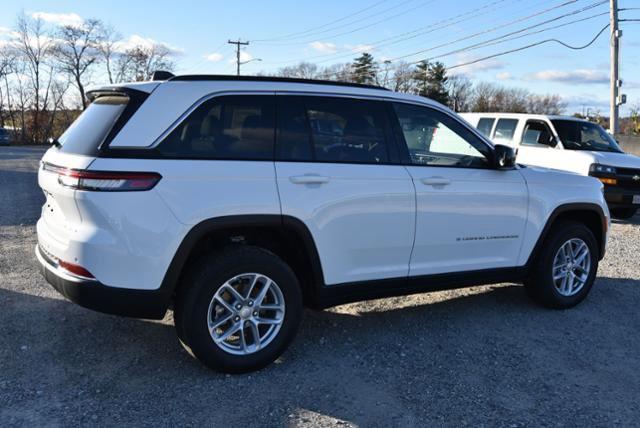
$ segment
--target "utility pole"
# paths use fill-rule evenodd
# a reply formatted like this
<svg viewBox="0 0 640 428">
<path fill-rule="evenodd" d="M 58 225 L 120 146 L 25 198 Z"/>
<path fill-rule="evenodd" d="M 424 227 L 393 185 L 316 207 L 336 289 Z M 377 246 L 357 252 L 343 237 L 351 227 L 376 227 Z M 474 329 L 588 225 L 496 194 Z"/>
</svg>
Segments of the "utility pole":
<svg viewBox="0 0 640 428">
<path fill-rule="evenodd" d="M 619 130 L 619 91 L 621 84 L 619 77 L 619 39 L 621 35 L 618 26 L 618 13 L 617 0 L 610 0 L 610 29 L 611 33 L 610 42 L 610 93 L 610 133 L 615 136 Z"/>
<path fill-rule="evenodd" d="M 236 46 L 236 54 L 237 76 L 240 76 L 240 67 L 241 63 L 240 58 L 240 50 L 241 46 L 245 46 L 249 45 L 249 42 L 243 42 L 239 39 L 235 41 L 229 40 L 228 41 L 229 44 L 235 44 Z"/>
</svg>

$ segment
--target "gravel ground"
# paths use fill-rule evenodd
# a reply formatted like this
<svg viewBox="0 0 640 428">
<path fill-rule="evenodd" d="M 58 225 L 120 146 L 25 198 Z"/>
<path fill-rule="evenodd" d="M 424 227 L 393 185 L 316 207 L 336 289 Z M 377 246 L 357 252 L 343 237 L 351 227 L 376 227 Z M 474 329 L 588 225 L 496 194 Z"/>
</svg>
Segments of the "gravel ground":
<svg viewBox="0 0 640 428">
<path fill-rule="evenodd" d="M 43 149 L 0 147 L 0 426 L 39 425 L 49 426 L 108 425 L 325 426 L 567 426 L 637 426 L 640 415 L 640 311 L 640 218 L 614 224 L 606 258 L 601 265 L 597 281 L 587 301 L 568 311 L 550 311 L 532 305 L 519 285 L 505 284 L 352 304 L 321 312 L 307 311 L 297 340 L 277 363 L 257 373 L 239 376 L 223 375 L 207 370 L 182 349 L 174 334 L 171 313 L 161 322 L 126 319 L 92 312 L 63 300 L 38 274 L 34 257 L 35 225 L 43 198 L 36 184 L 36 168 Z"/>
</svg>

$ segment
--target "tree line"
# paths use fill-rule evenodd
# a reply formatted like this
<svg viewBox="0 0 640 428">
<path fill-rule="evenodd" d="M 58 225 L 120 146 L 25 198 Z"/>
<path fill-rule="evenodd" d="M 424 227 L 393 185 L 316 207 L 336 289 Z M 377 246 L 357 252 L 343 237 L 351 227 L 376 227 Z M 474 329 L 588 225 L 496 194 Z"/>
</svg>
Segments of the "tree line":
<svg viewBox="0 0 640 428">
<path fill-rule="evenodd" d="M 88 85 L 98 82 L 116 83 L 149 80 L 155 70 L 173 71 L 176 67 L 177 53 L 166 45 L 139 38 L 124 39 L 112 26 L 98 19 L 86 19 L 79 23 L 63 25 L 50 25 L 37 16 L 23 14 L 18 15 L 15 26 L 7 40 L 0 41 L 0 125 L 12 131 L 13 139 L 21 143 L 41 143 L 50 137 L 59 136 L 87 106 L 86 89 Z M 304 62 L 266 74 L 285 77 L 332 80 L 382 86 L 398 92 L 410 93 L 431 98 L 457 111 L 496 111 L 545 114 L 562 114 L 567 106 L 558 95 L 538 95 L 521 88 L 511 88 L 489 82 L 475 82 L 461 74 L 450 74 L 442 62 L 399 63 L 391 65 L 390 61 L 378 61 L 366 51 L 350 62 L 322 67 L 316 64 Z M 639 128 L 636 111 L 634 125 Z"/>
<path fill-rule="evenodd" d="M 81 24 L 49 25 L 40 18 L 26 15 L 23 11 L 17 18 L 16 24 L 8 39 L 0 43 L 0 125 L 12 131 L 13 139 L 21 143 L 41 143 L 50 137 L 60 135 L 87 105 L 86 87 L 96 81 L 114 83 L 149 80 L 156 69 L 171 70 L 175 67 L 174 54 L 167 46 L 143 40 L 127 41 L 109 25 L 98 19 L 86 19 Z"/>
<path fill-rule="evenodd" d="M 333 80 L 381 86 L 398 92 L 409 93 L 427 97 L 446 105 L 455 111 L 493 112 L 497 111 L 504 112 L 542 114 L 562 114 L 567 107 L 559 95 L 538 95 L 521 88 L 511 88 L 488 82 L 473 82 L 463 74 L 450 75 L 443 63 L 423 61 L 417 64 L 399 63 L 392 68 L 390 62 L 377 62 L 371 53 L 364 52 L 352 62 L 322 67 L 312 63 L 303 62 L 293 66 L 283 67 L 272 74 L 276 76 Z"/>
</svg>

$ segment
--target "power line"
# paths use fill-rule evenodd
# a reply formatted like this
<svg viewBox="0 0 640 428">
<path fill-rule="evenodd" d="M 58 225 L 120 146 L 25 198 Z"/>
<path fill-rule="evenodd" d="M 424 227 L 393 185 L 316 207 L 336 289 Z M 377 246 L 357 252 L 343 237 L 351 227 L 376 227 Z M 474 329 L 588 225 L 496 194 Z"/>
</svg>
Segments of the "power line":
<svg viewBox="0 0 640 428">
<path fill-rule="evenodd" d="M 544 44 L 554 42 L 573 50 L 581 50 L 586 48 L 592 45 L 609 26 L 609 23 L 601 29 L 591 41 L 584 45 L 580 46 L 573 46 L 566 43 L 560 40 L 556 39 L 548 39 L 537 42 L 521 47 L 505 51 L 495 54 L 491 55 L 461 64 L 457 64 L 453 66 L 447 67 L 449 70 L 474 64 L 501 56 L 520 51 L 534 47 Z"/>
<path fill-rule="evenodd" d="M 584 7 L 564 14 L 529 26 L 489 40 L 492 41 L 511 36 L 512 35 L 524 32 L 533 28 L 563 19 L 567 17 L 576 15 L 592 9 L 608 2 L 606 0 L 602 0 Z M 467 36 L 467 37 L 459 39 L 433 47 L 413 52 L 408 54 L 393 58 L 392 61 L 395 61 L 420 54 L 451 45 L 475 36 Z M 502 27 L 495 27 L 496 30 Z"/>
<path fill-rule="evenodd" d="M 428 5 L 435 2 L 435 0 L 430 0 L 406 10 L 365 25 L 344 32 L 322 36 L 325 38 L 331 39 L 344 36 L 345 35 L 352 34 L 396 18 Z M 352 25 L 358 22 L 364 21 L 394 9 L 396 9 L 409 2 L 403 2 L 401 5 L 390 8 L 378 13 L 344 25 L 342 28 Z M 271 43 L 274 45 L 281 46 L 287 46 L 304 45 L 316 41 L 313 39 L 308 39 L 304 41 L 292 42 Z M 338 27 L 312 34 L 304 37 L 306 37 L 313 35 L 320 35 L 338 29 Z"/>
<path fill-rule="evenodd" d="M 608 15 L 608 12 L 605 12 L 593 15 L 554 26 L 512 36 L 508 35 L 502 36 L 462 48 L 457 49 L 428 58 L 427 61 L 448 56 L 459 53 L 466 52 L 486 47 L 504 43 L 518 39 L 564 27 L 577 23 L 593 19 L 601 16 Z M 425 60 L 421 60 L 413 63 L 418 63 Z"/>
<path fill-rule="evenodd" d="M 253 42 L 266 42 L 295 37 L 324 28 L 346 20 L 364 12 L 368 11 L 389 0 L 381 0 L 372 5 L 366 7 L 357 11 L 347 15 L 341 18 L 319 26 L 313 27 L 309 29 L 302 31 L 291 33 L 284 35 L 271 38 L 263 39 L 257 39 Z"/>
</svg>

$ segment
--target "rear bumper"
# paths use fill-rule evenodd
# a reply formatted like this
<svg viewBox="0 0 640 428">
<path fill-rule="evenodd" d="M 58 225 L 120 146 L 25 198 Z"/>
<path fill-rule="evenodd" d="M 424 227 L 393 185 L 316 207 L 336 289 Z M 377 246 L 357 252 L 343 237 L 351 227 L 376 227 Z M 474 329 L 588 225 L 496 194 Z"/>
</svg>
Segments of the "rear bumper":
<svg viewBox="0 0 640 428">
<path fill-rule="evenodd" d="M 633 204 L 633 199 L 634 195 L 640 195 L 640 189 L 635 191 L 629 189 L 617 188 L 613 186 L 605 186 L 604 191 L 605 200 L 610 208 L 640 208 L 640 204 Z"/>
<path fill-rule="evenodd" d="M 105 313 L 136 318 L 157 319 L 163 318 L 169 305 L 170 295 L 160 290 L 139 290 L 111 287 L 96 281 L 73 276 L 60 269 L 54 261 L 48 257 L 36 246 L 35 251 L 40 267 L 40 271 L 45 278 L 58 292 L 71 301 L 86 308 Z"/>
</svg>

